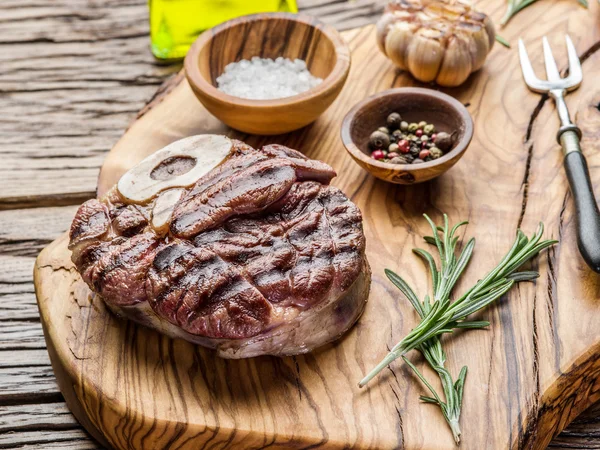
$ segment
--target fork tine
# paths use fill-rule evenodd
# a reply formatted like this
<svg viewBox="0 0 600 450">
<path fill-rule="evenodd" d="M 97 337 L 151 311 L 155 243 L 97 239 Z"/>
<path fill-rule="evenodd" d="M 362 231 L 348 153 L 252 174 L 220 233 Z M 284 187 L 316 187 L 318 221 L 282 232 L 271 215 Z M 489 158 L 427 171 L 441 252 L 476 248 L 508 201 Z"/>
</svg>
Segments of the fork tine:
<svg viewBox="0 0 600 450">
<path fill-rule="evenodd" d="M 569 64 L 569 74 L 568 78 L 570 83 L 579 84 L 582 80 L 582 69 L 580 61 L 573 43 L 569 35 L 565 35 Z"/>
<path fill-rule="evenodd" d="M 560 75 L 554 58 L 549 44 L 547 39 L 544 35 L 543 40 L 543 48 L 545 63 L 546 70 L 548 81 L 553 82 L 561 81 Z"/>
<path fill-rule="evenodd" d="M 526 83 L 529 87 L 533 87 L 537 83 L 537 78 L 533 69 L 526 50 L 523 40 L 520 38 L 518 43 L 519 47 L 519 54 L 521 67 L 523 76 Z"/>
</svg>

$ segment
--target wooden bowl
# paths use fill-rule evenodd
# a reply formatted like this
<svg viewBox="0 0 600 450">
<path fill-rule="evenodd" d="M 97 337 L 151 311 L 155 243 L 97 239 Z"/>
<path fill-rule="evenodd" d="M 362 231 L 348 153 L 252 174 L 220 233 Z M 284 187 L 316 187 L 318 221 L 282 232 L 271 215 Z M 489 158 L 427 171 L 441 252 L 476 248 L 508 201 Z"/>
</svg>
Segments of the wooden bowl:
<svg viewBox="0 0 600 450">
<path fill-rule="evenodd" d="M 468 147 L 473 135 L 473 121 L 465 107 L 456 99 L 435 90 L 420 88 L 397 88 L 387 90 L 367 98 L 355 106 L 346 116 L 342 124 L 341 135 L 344 146 L 353 159 L 362 167 L 378 178 L 397 184 L 411 184 L 423 182 L 437 177 L 448 170 L 461 158 Z M 385 125 L 387 116 L 392 112 L 398 112 L 408 123 L 424 121 L 434 124 L 438 131 L 456 132 L 454 148 L 438 159 L 419 164 L 405 164 L 401 165 L 378 161 L 370 157 L 370 151 L 368 145 L 370 134 L 378 128 Z"/>
<path fill-rule="evenodd" d="M 246 16 L 226 22 L 202 34 L 191 47 L 185 59 L 185 74 L 196 96 L 211 113 L 230 127 L 247 133 L 268 135 L 281 134 L 300 128 L 312 122 L 329 107 L 342 89 L 350 69 L 350 52 L 348 46 L 336 30 L 312 17 L 285 13 L 271 13 Z M 216 79 L 229 63 L 251 58 L 255 56 L 274 59 L 280 56 L 292 59 L 299 58 L 305 60 L 310 72 L 324 80 L 317 86 L 296 96 L 271 100 L 249 100 L 225 94 L 217 89 Z"/>
</svg>

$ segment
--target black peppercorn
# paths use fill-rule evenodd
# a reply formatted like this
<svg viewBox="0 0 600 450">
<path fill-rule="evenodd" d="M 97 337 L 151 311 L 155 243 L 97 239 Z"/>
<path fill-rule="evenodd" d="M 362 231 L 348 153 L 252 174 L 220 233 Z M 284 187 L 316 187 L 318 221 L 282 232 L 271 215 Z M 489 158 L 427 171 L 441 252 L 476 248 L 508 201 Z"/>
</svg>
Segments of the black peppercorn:
<svg viewBox="0 0 600 450">
<path fill-rule="evenodd" d="M 390 139 L 389 135 L 381 131 L 377 130 L 370 135 L 369 143 L 371 147 L 375 149 L 379 149 L 388 148 L 390 144 Z"/>
<path fill-rule="evenodd" d="M 400 114 L 393 112 L 393 113 L 389 114 L 387 118 L 387 127 L 392 130 L 395 130 L 399 128 L 402 121 Z"/>
</svg>

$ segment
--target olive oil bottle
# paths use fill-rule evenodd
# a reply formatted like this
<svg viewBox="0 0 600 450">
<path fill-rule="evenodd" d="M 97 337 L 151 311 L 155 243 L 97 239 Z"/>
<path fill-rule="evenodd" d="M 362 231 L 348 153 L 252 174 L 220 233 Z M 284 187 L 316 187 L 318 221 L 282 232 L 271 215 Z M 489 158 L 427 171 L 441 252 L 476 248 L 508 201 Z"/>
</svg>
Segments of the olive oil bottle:
<svg viewBox="0 0 600 450">
<path fill-rule="evenodd" d="M 296 0 L 149 0 L 151 48 L 156 58 L 163 60 L 174 60 L 183 58 L 196 37 L 202 32 L 220 23 L 239 16 L 263 12 L 297 12 Z"/>
</svg>

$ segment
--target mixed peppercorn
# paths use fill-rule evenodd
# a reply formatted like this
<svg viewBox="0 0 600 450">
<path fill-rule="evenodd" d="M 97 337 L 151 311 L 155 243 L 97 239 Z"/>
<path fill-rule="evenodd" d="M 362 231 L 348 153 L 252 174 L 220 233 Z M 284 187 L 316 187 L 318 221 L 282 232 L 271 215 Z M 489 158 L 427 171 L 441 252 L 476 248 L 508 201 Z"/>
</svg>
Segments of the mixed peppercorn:
<svg viewBox="0 0 600 450">
<path fill-rule="evenodd" d="M 438 159 L 451 149 L 453 144 L 453 136 L 445 132 L 436 132 L 435 126 L 424 121 L 417 123 L 410 123 L 403 121 L 400 114 L 393 112 L 387 118 L 386 125 L 379 128 L 370 135 L 369 146 L 371 150 L 371 157 L 377 160 L 398 164 L 416 164 Z"/>
</svg>

